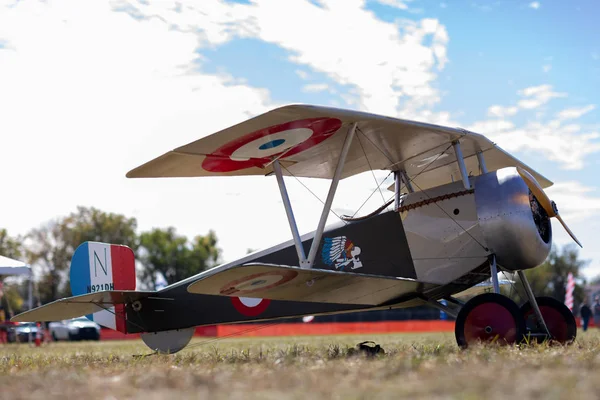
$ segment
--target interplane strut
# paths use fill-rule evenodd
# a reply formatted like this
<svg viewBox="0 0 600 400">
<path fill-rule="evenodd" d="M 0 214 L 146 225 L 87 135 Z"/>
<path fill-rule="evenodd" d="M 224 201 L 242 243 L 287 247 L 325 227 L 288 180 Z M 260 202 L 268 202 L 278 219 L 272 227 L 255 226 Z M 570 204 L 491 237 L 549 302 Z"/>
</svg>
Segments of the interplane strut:
<svg viewBox="0 0 600 400">
<path fill-rule="evenodd" d="M 281 167 L 278 160 L 273 161 L 274 171 L 276 175 L 282 198 L 298 256 L 300 268 L 311 268 L 314 263 L 327 218 L 330 211 L 334 196 L 344 168 L 346 157 L 348 153 L 357 127 L 357 123 L 353 123 L 348 130 L 344 143 L 342 147 L 327 197 L 324 204 L 322 212 L 308 256 L 306 256 L 304 251 L 291 205 L 283 177 Z"/>
</svg>

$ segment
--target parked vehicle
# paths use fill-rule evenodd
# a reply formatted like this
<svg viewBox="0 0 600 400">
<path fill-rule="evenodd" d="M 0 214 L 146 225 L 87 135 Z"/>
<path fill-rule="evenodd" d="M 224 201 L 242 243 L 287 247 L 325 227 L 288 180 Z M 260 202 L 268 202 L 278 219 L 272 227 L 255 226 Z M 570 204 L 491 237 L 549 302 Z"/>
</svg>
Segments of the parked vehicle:
<svg viewBox="0 0 600 400">
<path fill-rule="evenodd" d="M 38 331 L 38 327 L 36 323 L 32 322 L 26 322 L 24 323 L 18 323 L 14 325 L 7 328 L 7 342 L 12 343 L 16 342 L 23 343 L 28 342 L 30 333 L 31 333 L 32 342 L 35 339 Z M 43 335 L 46 334 L 42 328 L 42 340 L 44 339 Z"/>
<path fill-rule="evenodd" d="M 101 328 L 98 324 L 84 317 L 74 319 L 52 322 L 49 325 L 50 334 L 55 341 L 60 340 L 99 340 Z"/>
</svg>

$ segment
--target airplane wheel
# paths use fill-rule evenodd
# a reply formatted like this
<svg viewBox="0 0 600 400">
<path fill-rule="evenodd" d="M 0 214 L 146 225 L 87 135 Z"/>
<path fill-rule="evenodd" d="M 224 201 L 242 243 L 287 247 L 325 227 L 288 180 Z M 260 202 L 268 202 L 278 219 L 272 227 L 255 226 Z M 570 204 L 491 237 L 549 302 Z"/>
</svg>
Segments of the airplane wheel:
<svg viewBox="0 0 600 400">
<path fill-rule="evenodd" d="M 485 293 L 474 297 L 463 306 L 456 319 L 455 334 L 458 345 L 463 349 L 476 343 L 491 342 L 503 345 L 515 344 L 525 334 L 525 324 L 520 310 L 517 304 L 506 296 L 494 293 Z"/>
<path fill-rule="evenodd" d="M 576 339 L 577 327 L 574 315 L 565 304 L 551 297 L 535 297 L 545 322 L 552 337 L 551 339 L 562 344 L 570 344 Z M 536 314 L 529 301 L 521 306 L 521 310 L 526 326 L 525 335 L 524 339 L 528 340 L 528 334 L 536 338 L 538 342 L 542 342 L 547 339 L 547 335 L 541 327 L 538 327 Z"/>
</svg>

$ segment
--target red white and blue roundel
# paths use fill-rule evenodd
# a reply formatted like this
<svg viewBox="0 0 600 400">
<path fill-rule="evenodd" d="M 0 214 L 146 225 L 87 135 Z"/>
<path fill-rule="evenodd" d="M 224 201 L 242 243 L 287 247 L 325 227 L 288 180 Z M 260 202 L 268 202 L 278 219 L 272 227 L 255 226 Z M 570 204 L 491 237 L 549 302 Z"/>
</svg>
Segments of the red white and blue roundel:
<svg viewBox="0 0 600 400">
<path fill-rule="evenodd" d="M 232 303 L 236 310 L 243 315 L 247 316 L 252 317 L 259 315 L 265 311 L 270 303 L 269 299 L 254 298 L 242 297 L 231 297 Z"/>
<path fill-rule="evenodd" d="M 230 282 L 223 286 L 220 290 L 220 295 L 239 296 L 243 296 L 274 288 L 282 285 L 294 279 L 299 274 L 293 270 L 276 270 L 248 275 Z"/>
<path fill-rule="evenodd" d="M 274 271 L 252 274 L 232 281 L 222 287 L 220 293 L 224 295 L 238 295 L 242 296 L 247 295 L 261 291 L 271 289 L 284 284 L 295 278 L 298 274 L 296 271 L 289 270 L 285 271 Z M 270 299 L 243 297 L 231 297 L 232 305 L 243 315 L 252 317 L 259 315 L 265 311 L 270 303 Z"/>
<path fill-rule="evenodd" d="M 280 157 L 284 159 L 299 153 L 317 145 L 331 136 L 341 127 L 342 123 L 339 119 L 323 117 L 324 118 L 314 118 L 292 121 L 262 129 L 248 134 L 227 143 L 208 155 L 203 161 L 202 166 L 205 170 L 212 172 L 230 172 L 253 167 L 260 167 L 271 162 L 271 157 Z"/>
</svg>

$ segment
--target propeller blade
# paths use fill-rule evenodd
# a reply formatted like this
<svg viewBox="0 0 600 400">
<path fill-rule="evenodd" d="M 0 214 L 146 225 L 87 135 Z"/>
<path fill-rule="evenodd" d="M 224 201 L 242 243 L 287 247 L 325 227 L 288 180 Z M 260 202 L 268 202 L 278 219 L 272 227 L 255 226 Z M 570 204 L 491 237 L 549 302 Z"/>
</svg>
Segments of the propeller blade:
<svg viewBox="0 0 600 400">
<path fill-rule="evenodd" d="M 583 248 L 582 244 L 580 243 L 573 233 L 559 215 L 557 213 L 556 217 L 562 225 L 567 232 L 578 245 L 582 248 Z"/>
<path fill-rule="evenodd" d="M 551 201 L 540 185 L 530 173 L 520 167 L 516 167 L 519 173 L 542 207 L 551 219 L 553 217 L 557 218 L 567 232 L 576 243 L 583 249 L 582 245 L 560 216 L 555 203 Z"/>
<path fill-rule="evenodd" d="M 535 179 L 529 172 L 525 170 L 520 167 L 516 167 L 519 173 L 542 207 L 545 210 L 549 217 L 555 217 L 558 213 L 552 202 L 539 184 Z"/>
</svg>

